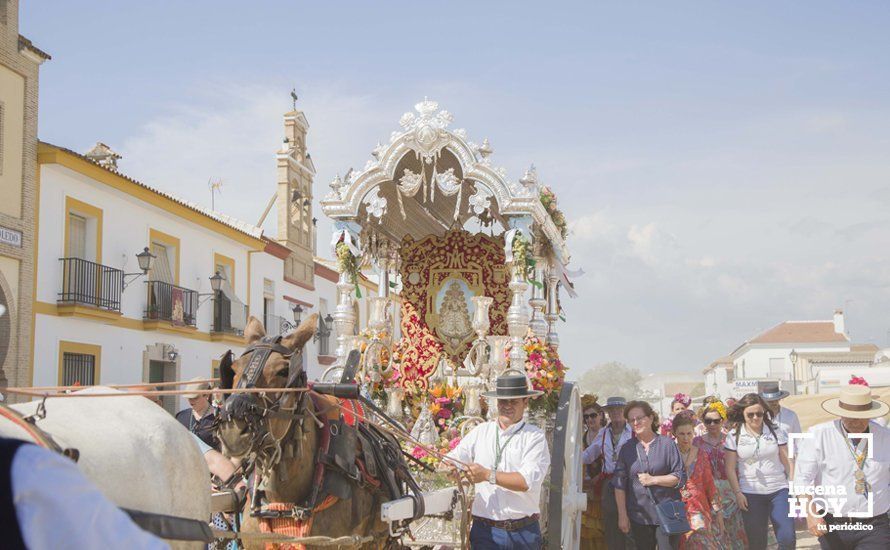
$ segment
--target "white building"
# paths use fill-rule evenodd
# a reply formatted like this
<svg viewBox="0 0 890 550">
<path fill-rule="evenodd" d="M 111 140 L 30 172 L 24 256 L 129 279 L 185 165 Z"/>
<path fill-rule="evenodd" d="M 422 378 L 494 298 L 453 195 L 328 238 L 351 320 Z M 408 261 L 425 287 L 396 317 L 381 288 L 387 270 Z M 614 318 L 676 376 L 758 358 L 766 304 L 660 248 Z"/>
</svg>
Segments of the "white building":
<svg viewBox="0 0 890 550">
<path fill-rule="evenodd" d="M 782 388 L 794 394 L 820 392 L 818 379 L 822 370 L 835 370 L 851 368 L 860 370 L 871 367 L 877 347 L 870 344 L 860 345 L 852 344 L 846 332 L 844 314 L 838 309 L 831 320 L 785 321 L 743 343 L 729 355 L 715 361 L 704 370 L 706 391 L 724 397 L 735 397 L 756 390 L 758 382 L 769 380 L 777 380 Z"/>
<path fill-rule="evenodd" d="M 243 349 L 243 330 L 249 314 L 263 320 L 270 335 L 294 328 L 296 307 L 303 317 L 317 311 L 328 321 L 320 326 L 321 337 L 305 346 L 304 363 L 312 379 L 334 360 L 330 315 L 336 305 L 336 272 L 315 257 L 315 228 L 312 216 L 312 164 L 304 150 L 307 124 L 300 111 L 285 114 L 285 147 L 278 152 L 279 180 L 270 205 L 278 206 L 279 238 L 270 239 L 257 227 L 183 201 L 124 175 L 117 168 L 118 155 L 101 143 L 85 155 L 41 142 L 38 156 L 39 200 L 32 386 L 157 382 L 215 376 L 219 358 L 229 349 Z M 139 269 L 136 255 L 146 249 L 154 256 L 146 273 Z M 376 286 L 362 278 L 363 296 L 376 291 Z M 216 272 L 220 274 L 220 292 L 210 288 Z M 170 398 L 166 404 L 170 411 L 183 405 Z"/>
</svg>

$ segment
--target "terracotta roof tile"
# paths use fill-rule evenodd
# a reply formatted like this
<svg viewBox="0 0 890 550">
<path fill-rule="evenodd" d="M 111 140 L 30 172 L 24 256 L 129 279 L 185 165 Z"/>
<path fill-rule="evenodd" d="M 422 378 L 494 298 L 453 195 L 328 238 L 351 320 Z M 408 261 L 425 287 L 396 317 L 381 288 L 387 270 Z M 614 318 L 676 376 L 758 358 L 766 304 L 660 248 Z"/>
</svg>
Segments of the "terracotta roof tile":
<svg viewBox="0 0 890 550">
<path fill-rule="evenodd" d="M 844 334 L 835 332 L 834 322 L 830 321 L 786 321 L 760 334 L 749 341 L 750 344 L 793 343 L 815 343 L 848 342 L 848 337 Z"/>
</svg>

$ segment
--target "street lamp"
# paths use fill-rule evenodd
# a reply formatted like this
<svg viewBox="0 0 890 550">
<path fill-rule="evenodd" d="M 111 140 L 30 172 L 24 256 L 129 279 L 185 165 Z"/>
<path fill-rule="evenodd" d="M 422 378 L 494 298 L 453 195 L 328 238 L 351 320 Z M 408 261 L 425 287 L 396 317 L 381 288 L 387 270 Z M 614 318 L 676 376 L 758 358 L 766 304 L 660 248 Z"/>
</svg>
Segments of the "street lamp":
<svg viewBox="0 0 890 550">
<path fill-rule="evenodd" d="M 790 359 L 792 363 L 792 377 L 793 391 L 793 395 L 797 395 L 797 385 L 796 372 L 798 360 L 798 355 L 795 349 L 792 349 L 790 353 Z"/>
<path fill-rule="evenodd" d="M 292 309 L 293 316 L 294 322 L 294 326 L 298 326 L 301 321 L 301 316 L 304 310 L 304 309 L 299 303 L 295 303 Z"/>
<path fill-rule="evenodd" d="M 148 247 L 144 247 L 143 251 L 136 254 L 138 265 L 141 272 L 131 273 L 125 273 L 124 278 L 123 289 L 126 289 L 129 285 L 140 277 L 147 275 L 148 271 L 150 270 L 152 261 L 156 256 L 151 253 Z"/>
<path fill-rule="evenodd" d="M 209 278 L 212 291 L 211 293 L 199 293 L 198 296 L 199 300 L 197 308 L 200 308 L 202 304 L 206 302 L 208 298 L 216 295 L 220 290 L 225 277 L 217 270 L 214 275 Z"/>
<path fill-rule="evenodd" d="M 329 314 L 323 318 L 319 318 L 319 324 L 318 328 L 316 332 L 313 336 L 313 342 L 316 342 L 320 339 L 325 339 L 329 337 L 332 331 L 333 322 L 333 318 L 331 314 Z"/>
</svg>

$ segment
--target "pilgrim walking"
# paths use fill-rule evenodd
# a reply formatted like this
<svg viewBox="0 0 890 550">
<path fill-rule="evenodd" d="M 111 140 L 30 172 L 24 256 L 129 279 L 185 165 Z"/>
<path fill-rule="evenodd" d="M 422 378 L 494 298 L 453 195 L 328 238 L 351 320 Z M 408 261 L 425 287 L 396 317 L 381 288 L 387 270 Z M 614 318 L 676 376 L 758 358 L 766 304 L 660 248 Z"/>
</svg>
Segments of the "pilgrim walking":
<svg viewBox="0 0 890 550">
<path fill-rule="evenodd" d="M 806 503 L 808 529 L 819 541 L 821 548 L 828 550 L 854 549 L 859 550 L 884 550 L 890 547 L 890 525 L 887 520 L 890 507 L 890 431 L 872 420 L 886 415 L 890 409 L 887 404 L 873 399 L 868 386 L 850 385 L 841 390 L 839 397 L 823 401 L 822 408 L 838 418 L 812 427 L 809 432 L 813 436 L 802 440 L 798 456 L 794 485 L 800 503 Z M 818 487 L 836 494 L 837 507 L 825 506 L 827 499 L 817 500 L 809 495 Z"/>
<path fill-rule="evenodd" d="M 615 498 L 615 488 L 609 481 L 614 475 L 616 463 L 620 449 L 629 440 L 633 438 L 633 433 L 624 416 L 626 402 L 623 397 L 609 397 L 606 402 L 605 411 L 609 418 L 609 424 L 600 430 L 591 443 L 582 453 L 582 460 L 584 464 L 592 464 L 603 457 L 602 476 L 604 481 L 602 488 L 602 518 L 604 526 L 606 539 L 606 545 L 609 550 L 624 550 L 633 548 L 632 539 L 630 535 L 621 531 L 618 526 L 618 520 L 619 516 Z"/>
<path fill-rule="evenodd" d="M 516 371 L 507 371 L 497 379 L 496 391 L 483 393 L 484 397 L 497 401 L 498 419 L 482 423 L 469 432 L 447 456 L 460 461 L 459 468 L 468 463 L 467 473 L 475 485 L 475 497 L 472 508 L 473 522 L 470 534 L 471 545 L 474 550 L 540 549 L 543 543 L 539 522 L 542 483 L 550 467 L 550 454 L 544 432 L 523 419 L 530 398 L 538 396 L 543 392 L 529 389 L 526 374 Z"/>
</svg>

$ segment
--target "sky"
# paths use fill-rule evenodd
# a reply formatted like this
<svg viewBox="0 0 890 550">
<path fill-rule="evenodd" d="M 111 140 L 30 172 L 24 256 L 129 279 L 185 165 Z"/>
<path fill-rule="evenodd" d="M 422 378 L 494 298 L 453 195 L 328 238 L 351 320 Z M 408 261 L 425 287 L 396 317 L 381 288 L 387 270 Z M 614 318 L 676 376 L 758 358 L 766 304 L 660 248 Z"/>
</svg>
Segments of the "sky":
<svg viewBox="0 0 890 550">
<path fill-rule="evenodd" d="M 83 152 L 100 140 L 124 155 L 119 169 L 143 182 L 209 206 L 209 179 L 224 181 L 215 209 L 255 224 L 275 188 L 275 152 L 280 146 L 292 87 L 311 126 L 307 144 L 317 169 L 316 196 L 324 196 L 334 175 L 364 165 L 377 141 L 386 142 L 402 114 L 427 95 L 454 115 L 453 128 L 465 128 L 473 141 L 491 140 L 494 165 L 504 166 L 513 181 L 533 162 L 542 181 L 553 188 L 570 222 L 571 268 L 587 272 L 576 281 L 578 299 L 563 299 L 568 322 L 560 327 L 561 353 L 574 379 L 596 364 L 617 360 L 645 372 L 698 371 L 763 330 L 787 319 L 830 319 L 835 308 L 844 308 L 852 340 L 890 346 L 890 38 L 890 5 L 885 2 L 270 2 L 22 1 L 20 32 L 54 57 L 40 69 L 39 138 Z M 330 224 L 319 222 L 319 249 L 324 253 Z"/>
</svg>

